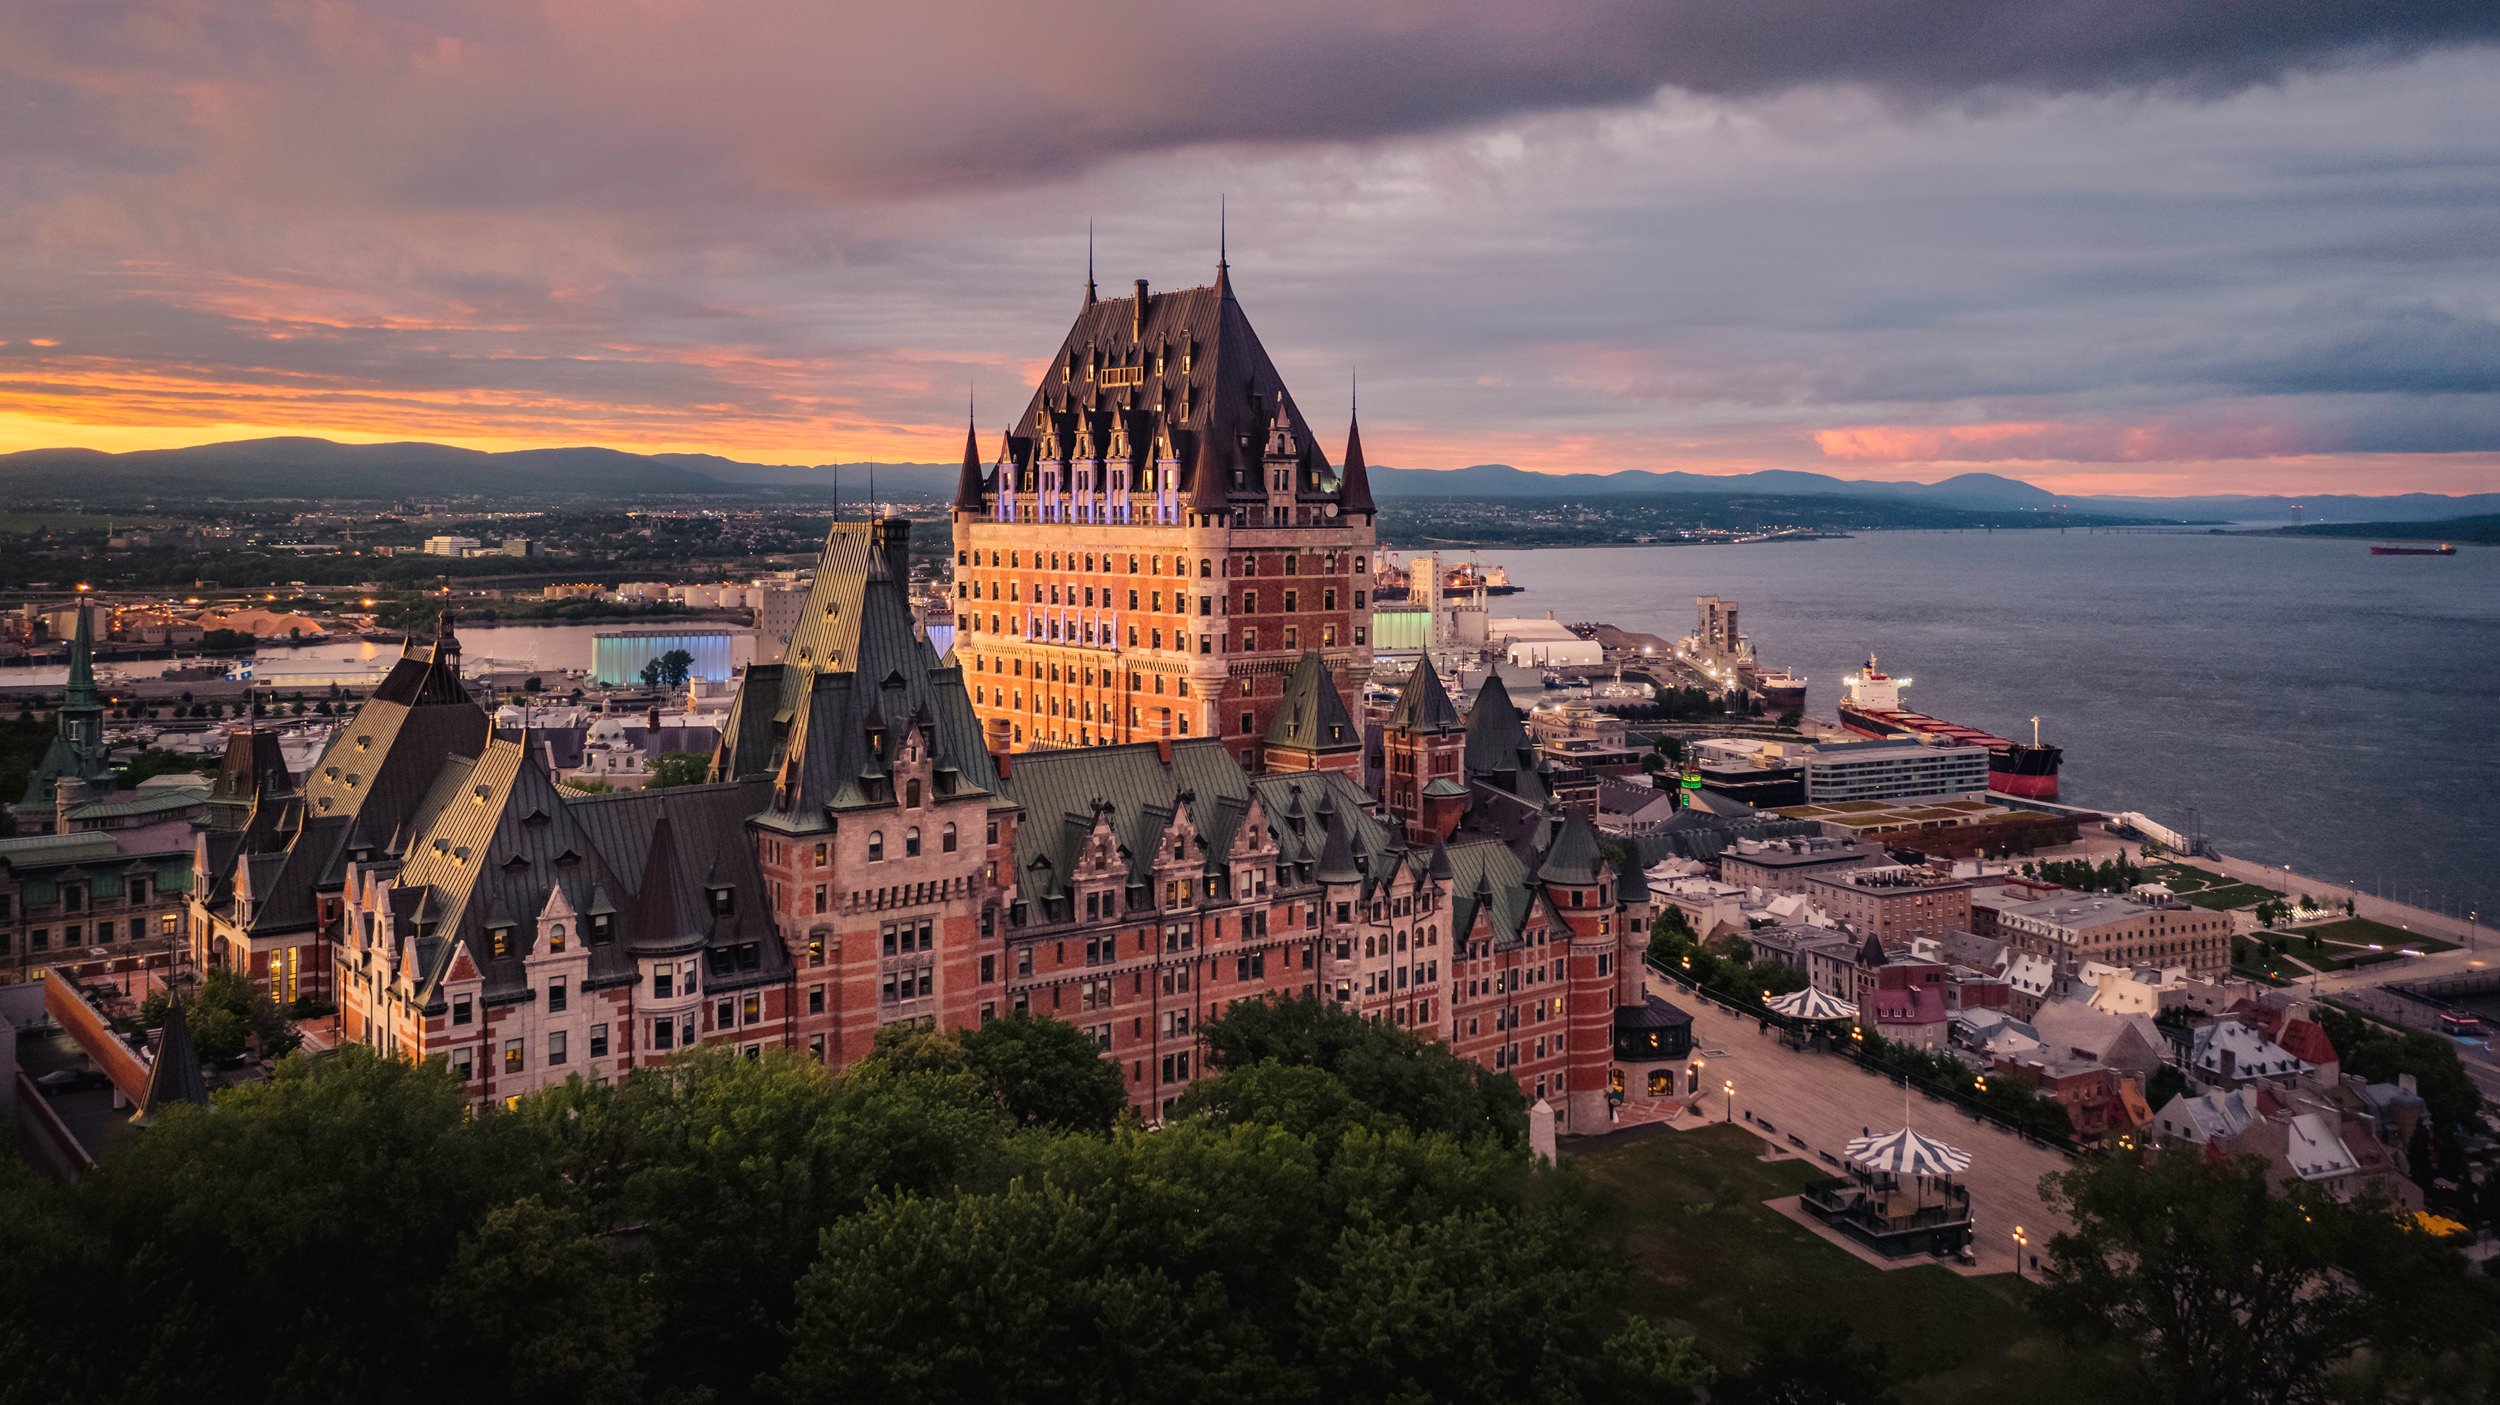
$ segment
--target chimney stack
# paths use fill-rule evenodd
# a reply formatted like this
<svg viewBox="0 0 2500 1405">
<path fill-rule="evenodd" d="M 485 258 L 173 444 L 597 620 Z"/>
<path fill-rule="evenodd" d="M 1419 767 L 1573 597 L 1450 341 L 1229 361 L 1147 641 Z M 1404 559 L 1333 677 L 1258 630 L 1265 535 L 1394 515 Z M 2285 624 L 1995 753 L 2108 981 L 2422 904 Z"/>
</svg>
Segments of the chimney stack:
<svg viewBox="0 0 2500 1405">
<path fill-rule="evenodd" d="M 1149 289 L 1148 280 L 1141 278 L 1135 280 L 1135 301 L 1133 311 L 1132 333 L 1133 339 L 1142 341 L 1143 325 L 1149 299 Z"/>
<path fill-rule="evenodd" d="M 1010 723 L 1003 717 L 990 717 L 983 722 L 985 748 L 991 756 L 998 775 L 1003 781 L 1011 776 Z"/>
</svg>

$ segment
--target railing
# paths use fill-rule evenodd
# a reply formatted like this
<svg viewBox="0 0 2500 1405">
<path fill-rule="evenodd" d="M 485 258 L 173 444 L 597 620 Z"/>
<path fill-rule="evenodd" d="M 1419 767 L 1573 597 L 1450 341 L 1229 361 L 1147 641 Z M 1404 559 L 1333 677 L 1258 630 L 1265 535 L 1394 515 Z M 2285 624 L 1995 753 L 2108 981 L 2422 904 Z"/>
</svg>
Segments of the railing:
<svg viewBox="0 0 2500 1405">
<path fill-rule="evenodd" d="M 66 1125 L 31 1076 L 21 1070 L 16 1075 L 14 1085 L 18 1119 L 25 1134 L 29 1159 L 60 1179 L 69 1180 L 94 1169 L 95 1160 Z"/>
</svg>

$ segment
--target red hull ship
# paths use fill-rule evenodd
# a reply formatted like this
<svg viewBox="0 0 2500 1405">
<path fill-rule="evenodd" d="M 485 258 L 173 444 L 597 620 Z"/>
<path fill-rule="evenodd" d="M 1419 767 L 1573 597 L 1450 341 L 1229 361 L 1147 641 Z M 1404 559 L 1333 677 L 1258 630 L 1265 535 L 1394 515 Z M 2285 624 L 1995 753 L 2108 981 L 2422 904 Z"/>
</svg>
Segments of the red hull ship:
<svg viewBox="0 0 2500 1405">
<path fill-rule="evenodd" d="M 1876 658 L 1870 654 L 1865 672 L 1847 676 L 1838 712 L 1845 729 L 1870 738 L 1925 736 L 1986 747 L 1990 754 L 1989 789 L 2005 795 L 2053 801 L 2058 795 L 2058 776 L 2063 749 L 2037 740 L 2038 718 L 2033 718 L 2034 738 L 2030 743 L 2012 741 L 1981 730 L 1933 718 L 1901 706 L 1900 692 L 1912 682 L 1907 678 L 1894 679 L 1878 670 Z"/>
</svg>

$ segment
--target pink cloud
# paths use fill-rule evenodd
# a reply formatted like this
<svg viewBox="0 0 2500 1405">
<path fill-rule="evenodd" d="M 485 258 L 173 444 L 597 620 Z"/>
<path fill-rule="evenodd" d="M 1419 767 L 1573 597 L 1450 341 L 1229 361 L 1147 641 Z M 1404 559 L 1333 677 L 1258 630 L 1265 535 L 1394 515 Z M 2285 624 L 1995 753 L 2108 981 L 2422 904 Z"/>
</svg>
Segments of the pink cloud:
<svg viewBox="0 0 2500 1405">
<path fill-rule="evenodd" d="M 2168 418 L 2139 422 L 2115 420 L 2059 421 L 2016 421 L 1950 425 L 1874 425 L 1813 431 L 1812 439 L 1826 459 L 1856 463 L 2143 463 L 2274 458 L 2317 450 L 2294 425 L 2255 418 L 2205 422 Z"/>
</svg>

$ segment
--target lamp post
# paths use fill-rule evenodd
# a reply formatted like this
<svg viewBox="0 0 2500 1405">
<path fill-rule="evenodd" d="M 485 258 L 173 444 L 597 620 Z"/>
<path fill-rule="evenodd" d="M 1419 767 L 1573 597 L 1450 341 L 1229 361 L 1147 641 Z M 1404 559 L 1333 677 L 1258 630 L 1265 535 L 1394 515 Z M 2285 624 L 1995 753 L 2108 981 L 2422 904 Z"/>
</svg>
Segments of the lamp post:
<svg viewBox="0 0 2500 1405">
<path fill-rule="evenodd" d="M 2019 1281 L 2024 1277 L 2024 1262 L 2028 1241 L 2026 1229 L 2018 1224 L 2013 1230 L 2011 1236 L 2016 1245 L 2016 1269 Z"/>
<path fill-rule="evenodd" d="M 1733 1092 L 1734 1086 L 1731 1079 L 1723 1083 L 1723 1090 L 1726 1096 L 1727 1120 L 1731 1125 L 1734 1119 L 1733 1110 Z"/>
</svg>

